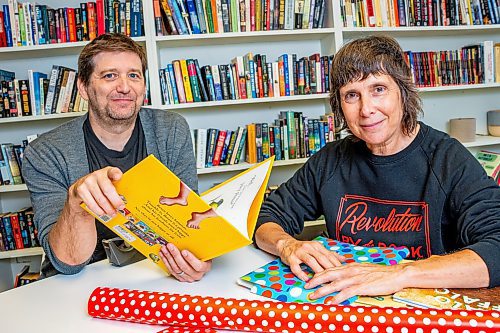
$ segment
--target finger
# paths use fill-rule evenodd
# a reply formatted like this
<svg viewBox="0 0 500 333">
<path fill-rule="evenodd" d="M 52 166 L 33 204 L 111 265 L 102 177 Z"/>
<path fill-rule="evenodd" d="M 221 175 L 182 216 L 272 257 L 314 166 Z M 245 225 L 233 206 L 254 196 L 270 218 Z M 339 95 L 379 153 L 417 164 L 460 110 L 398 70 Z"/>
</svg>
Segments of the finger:
<svg viewBox="0 0 500 333">
<path fill-rule="evenodd" d="M 344 265 L 339 267 L 335 267 L 315 274 L 313 278 L 308 281 L 305 285 L 306 289 L 314 288 L 320 285 L 332 282 L 333 281 L 341 280 L 346 274 L 344 271 Z"/>
<path fill-rule="evenodd" d="M 322 266 L 326 269 L 328 268 L 340 266 L 346 259 L 345 257 L 335 252 L 329 250 L 323 247 L 322 251 L 321 251 L 323 255 L 318 258 L 318 260 Z"/>
<path fill-rule="evenodd" d="M 162 261 L 165 265 L 168 271 L 171 275 L 175 275 L 173 274 L 175 273 L 173 269 L 169 263 L 168 260 L 164 254 L 163 255 L 162 249 L 160 249 L 159 254 L 160 257 Z"/>
<path fill-rule="evenodd" d="M 102 192 L 106 197 L 115 210 L 120 209 L 124 209 L 125 205 L 122 199 L 117 192 L 115 187 L 112 182 L 114 178 L 120 179 L 122 174 L 118 168 L 108 167 L 102 170 L 104 171 L 99 170 L 97 173 L 97 179 L 98 185 Z"/>
<path fill-rule="evenodd" d="M 364 276 L 359 275 L 348 278 L 341 279 L 333 281 L 318 289 L 310 297 L 318 298 L 322 297 L 337 291 L 341 292 L 347 289 L 356 287 L 356 291 L 363 283 Z M 351 289 L 343 293 L 340 300 L 335 304 L 337 304 L 355 295 L 348 296 L 355 290 Z M 346 298 L 342 298 L 346 296 Z"/>
<path fill-rule="evenodd" d="M 169 244 L 168 245 L 167 243 L 167 247 L 162 246 L 160 252 L 163 256 L 170 267 L 171 269 L 171 273 L 177 277 L 178 273 L 183 272 L 183 271 L 177 264 L 168 248 L 167 248 Z"/>
<path fill-rule="evenodd" d="M 121 170 L 119 168 L 115 167 L 109 167 L 107 170 L 107 174 L 108 178 L 112 181 L 116 181 L 120 180 L 123 174 Z"/>
<path fill-rule="evenodd" d="M 164 263 L 168 270 L 174 278 L 182 282 L 186 282 L 186 274 L 179 270 L 173 268 L 169 261 L 168 256 L 170 256 L 170 254 L 164 254 L 168 252 L 168 250 L 167 250 L 162 247 L 163 251 L 161 249 L 159 253 L 160 257 Z"/>
<path fill-rule="evenodd" d="M 348 299 L 355 296 L 360 295 L 358 290 L 358 286 L 354 284 L 354 286 L 343 289 L 336 295 L 335 295 L 331 301 L 327 302 L 327 304 L 339 304 Z"/>
<path fill-rule="evenodd" d="M 179 250 L 174 244 L 170 243 L 166 246 L 168 252 L 170 253 L 171 257 L 180 271 L 184 272 L 183 277 L 187 280 L 185 281 L 193 282 L 194 280 L 194 276 L 196 276 L 196 272 L 186 261 Z"/>
<path fill-rule="evenodd" d="M 303 281 L 308 281 L 309 279 L 308 275 L 301 269 L 300 262 L 298 263 L 292 263 L 289 265 L 291 270 L 293 274 Z"/>
<path fill-rule="evenodd" d="M 323 271 L 325 268 L 320 264 L 319 264 L 317 260 L 318 258 L 316 257 L 312 254 L 307 253 L 303 255 L 302 255 L 300 259 L 301 259 L 303 263 L 304 263 L 312 269 L 315 273 Z"/>
<path fill-rule="evenodd" d="M 312 299 L 317 299 L 331 294 L 335 292 L 339 291 L 339 290 L 335 284 L 335 283 L 332 282 L 321 287 L 314 291 L 313 293 L 309 294 L 309 298 Z"/>
<path fill-rule="evenodd" d="M 75 189 L 78 198 L 80 198 L 82 202 L 86 204 L 89 209 L 96 214 L 100 216 L 105 214 L 110 215 L 114 215 L 116 211 L 101 190 L 93 176 L 88 176 L 80 183 L 75 185 Z"/>
<path fill-rule="evenodd" d="M 189 251 L 187 250 L 183 250 L 182 249 L 181 254 L 187 263 L 191 266 L 194 271 L 204 273 L 208 272 L 210 270 L 212 261 L 209 261 L 205 262 L 200 260 Z"/>
</svg>

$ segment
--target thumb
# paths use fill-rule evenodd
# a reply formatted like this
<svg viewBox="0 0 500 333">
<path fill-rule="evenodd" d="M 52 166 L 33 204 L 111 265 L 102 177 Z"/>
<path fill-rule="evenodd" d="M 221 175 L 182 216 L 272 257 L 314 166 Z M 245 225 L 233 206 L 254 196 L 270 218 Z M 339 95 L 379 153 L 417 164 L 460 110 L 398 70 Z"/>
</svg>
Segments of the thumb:
<svg viewBox="0 0 500 333">
<path fill-rule="evenodd" d="M 123 174 L 121 170 L 119 168 L 115 167 L 109 167 L 107 171 L 107 175 L 110 180 L 112 181 L 116 181 L 120 180 Z"/>
</svg>

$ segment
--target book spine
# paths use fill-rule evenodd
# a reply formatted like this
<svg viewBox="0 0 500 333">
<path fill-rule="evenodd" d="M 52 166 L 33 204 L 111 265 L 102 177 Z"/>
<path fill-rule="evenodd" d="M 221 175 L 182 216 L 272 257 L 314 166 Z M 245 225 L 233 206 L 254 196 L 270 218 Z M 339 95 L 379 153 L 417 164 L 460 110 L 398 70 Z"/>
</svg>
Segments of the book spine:
<svg viewBox="0 0 500 333">
<path fill-rule="evenodd" d="M 204 1 L 202 0 L 195 0 L 196 12 L 198 16 L 199 25 L 200 33 L 204 34 L 208 32 L 207 23 L 206 13 L 204 9 Z"/>
<path fill-rule="evenodd" d="M 209 99 L 210 101 L 214 101 L 217 100 L 217 99 L 214 82 L 212 71 L 212 67 L 209 65 L 207 65 L 203 67 L 203 72 L 202 74 L 206 83 L 208 89 Z"/>
<path fill-rule="evenodd" d="M 201 33 L 199 20 L 198 15 L 196 11 L 196 5 L 194 0 L 186 0 L 187 7 L 187 11 L 188 11 L 191 23 L 192 29 L 193 34 L 199 34 Z"/>
<path fill-rule="evenodd" d="M 212 65 L 211 68 L 215 94 L 216 100 L 224 100 L 223 96 L 221 84 L 221 79 L 218 65 Z"/>
<path fill-rule="evenodd" d="M 209 98 L 205 83 L 202 76 L 201 69 L 200 67 L 197 59 L 194 59 L 194 64 L 196 73 L 197 83 L 199 87 L 200 92 L 202 101 L 209 101 Z"/>
<path fill-rule="evenodd" d="M 228 131 L 220 130 L 217 137 L 216 144 L 213 155 L 212 164 L 212 166 L 218 166 L 220 163 L 222 154 L 222 150 L 223 150 L 226 137 Z"/>
<path fill-rule="evenodd" d="M 10 222 L 12 227 L 12 231 L 14 238 L 16 249 L 23 249 L 24 247 L 23 241 L 22 239 L 21 230 L 17 214 L 13 213 L 9 215 L 10 217 Z"/>
<path fill-rule="evenodd" d="M 2 222 L 4 227 L 5 233 L 5 244 L 7 249 L 10 250 L 15 250 L 16 248 L 16 243 L 14 238 L 14 234 L 12 228 L 11 220 L 9 214 L 5 214 L 2 218 Z"/>
<path fill-rule="evenodd" d="M 243 131 L 241 137 L 240 143 L 239 143 L 237 152 L 236 157 L 233 164 L 238 164 L 241 159 L 242 161 L 243 150 L 245 146 L 246 137 L 247 135 L 247 129 L 243 127 Z"/>
<path fill-rule="evenodd" d="M 209 129 L 208 132 L 207 146 L 207 150 L 206 167 L 212 167 L 213 165 L 213 159 L 218 137 L 218 130 L 216 129 Z"/>
<path fill-rule="evenodd" d="M 167 83 L 170 82 L 170 84 L 172 91 L 172 95 L 174 103 L 174 104 L 178 104 L 180 103 L 179 96 L 176 85 L 174 70 L 173 66 L 172 64 L 168 64 L 165 72 Z"/>
<path fill-rule="evenodd" d="M 175 81 L 178 93 L 179 101 L 181 103 L 185 103 L 187 102 L 184 88 L 183 78 L 181 69 L 181 65 L 179 60 L 176 60 L 172 62 L 175 76 Z"/>
<path fill-rule="evenodd" d="M 206 162 L 207 140 L 207 130 L 205 129 L 197 129 L 195 130 L 196 136 L 195 134 L 196 142 L 196 167 L 199 168 L 205 168 L 206 166 Z"/>
<path fill-rule="evenodd" d="M 234 150 L 236 145 L 236 141 L 240 127 L 237 127 L 239 128 L 235 131 L 231 131 L 231 136 L 230 134 L 229 140 L 227 146 L 227 150 L 225 155 L 224 164 L 228 165 L 231 164 L 231 161 Z"/>
<path fill-rule="evenodd" d="M 195 60 L 189 59 L 187 61 L 187 67 L 189 78 L 190 85 L 192 89 L 193 99 L 194 102 L 200 102 L 201 100 L 201 95 L 200 88 L 198 84 L 196 69 L 194 61 Z"/>
</svg>

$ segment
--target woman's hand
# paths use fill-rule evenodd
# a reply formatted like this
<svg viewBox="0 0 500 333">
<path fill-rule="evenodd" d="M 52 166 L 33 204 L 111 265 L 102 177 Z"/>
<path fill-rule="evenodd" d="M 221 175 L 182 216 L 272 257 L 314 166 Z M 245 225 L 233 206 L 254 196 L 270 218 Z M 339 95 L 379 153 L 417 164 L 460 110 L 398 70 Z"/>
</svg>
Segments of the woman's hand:
<svg viewBox="0 0 500 333">
<path fill-rule="evenodd" d="M 338 304 L 347 299 L 354 296 L 375 296 L 392 294 L 406 287 L 404 284 L 404 279 L 406 267 L 404 263 L 390 266 L 366 263 L 351 263 L 341 266 L 329 268 L 321 272 L 316 273 L 313 278 L 306 283 L 305 287 L 309 289 L 325 284 L 310 295 L 311 299 L 316 299 L 325 296 L 334 292 L 340 292 L 334 296 L 333 303 Z"/>
<path fill-rule="evenodd" d="M 277 247 L 279 255 L 284 263 L 290 266 L 293 273 L 303 281 L 307 281 L 309 276 L 301 269 L 300 264 L 303 263 L 310 267 L 316 274 L 327 269 L 339 266 L 345 261 L 344 257 L 332 251 L 327 250 L 322 244 L 316 241 L 300 241 L 290 237 L 279 241 L 278 240 Z"/>
</svg>

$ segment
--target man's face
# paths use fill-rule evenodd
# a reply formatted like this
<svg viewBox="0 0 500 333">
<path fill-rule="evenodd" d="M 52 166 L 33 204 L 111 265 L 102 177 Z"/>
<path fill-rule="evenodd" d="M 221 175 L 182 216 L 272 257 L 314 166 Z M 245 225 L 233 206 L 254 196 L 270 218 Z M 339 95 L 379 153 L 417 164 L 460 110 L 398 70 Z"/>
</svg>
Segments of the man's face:
<svg viewBox="0 0 500 333">
<path fill-rule="evenodd" d="M 340 88 L 341 105 L 345 118 L 349 128 L 354 135 L 365 142 L 367 146 L 373 153 L 386 155 L 396 153 L 406 141 L 407 137 L 402 133 L 402 125 L 403 109 L 401 101 L 401 96 L 399 87 L 390 75 L 369 75 L 365 80 L 351 82 Z"/>
<path fill-rule="evenodd" d="M 142 65 L 139 56 L 132 52 L 101 52 L 94 57 L 94 69 L 87 87 L 79 82 L 79 90 L 83 98 L 89 101 L 89 110 L 103 126 L 112 126 L 118 124 L 132 123 L 135 122 L 136 116 L 143 102 L 145 91 L 144 74 L 142 71 Z"/>
</svg>

